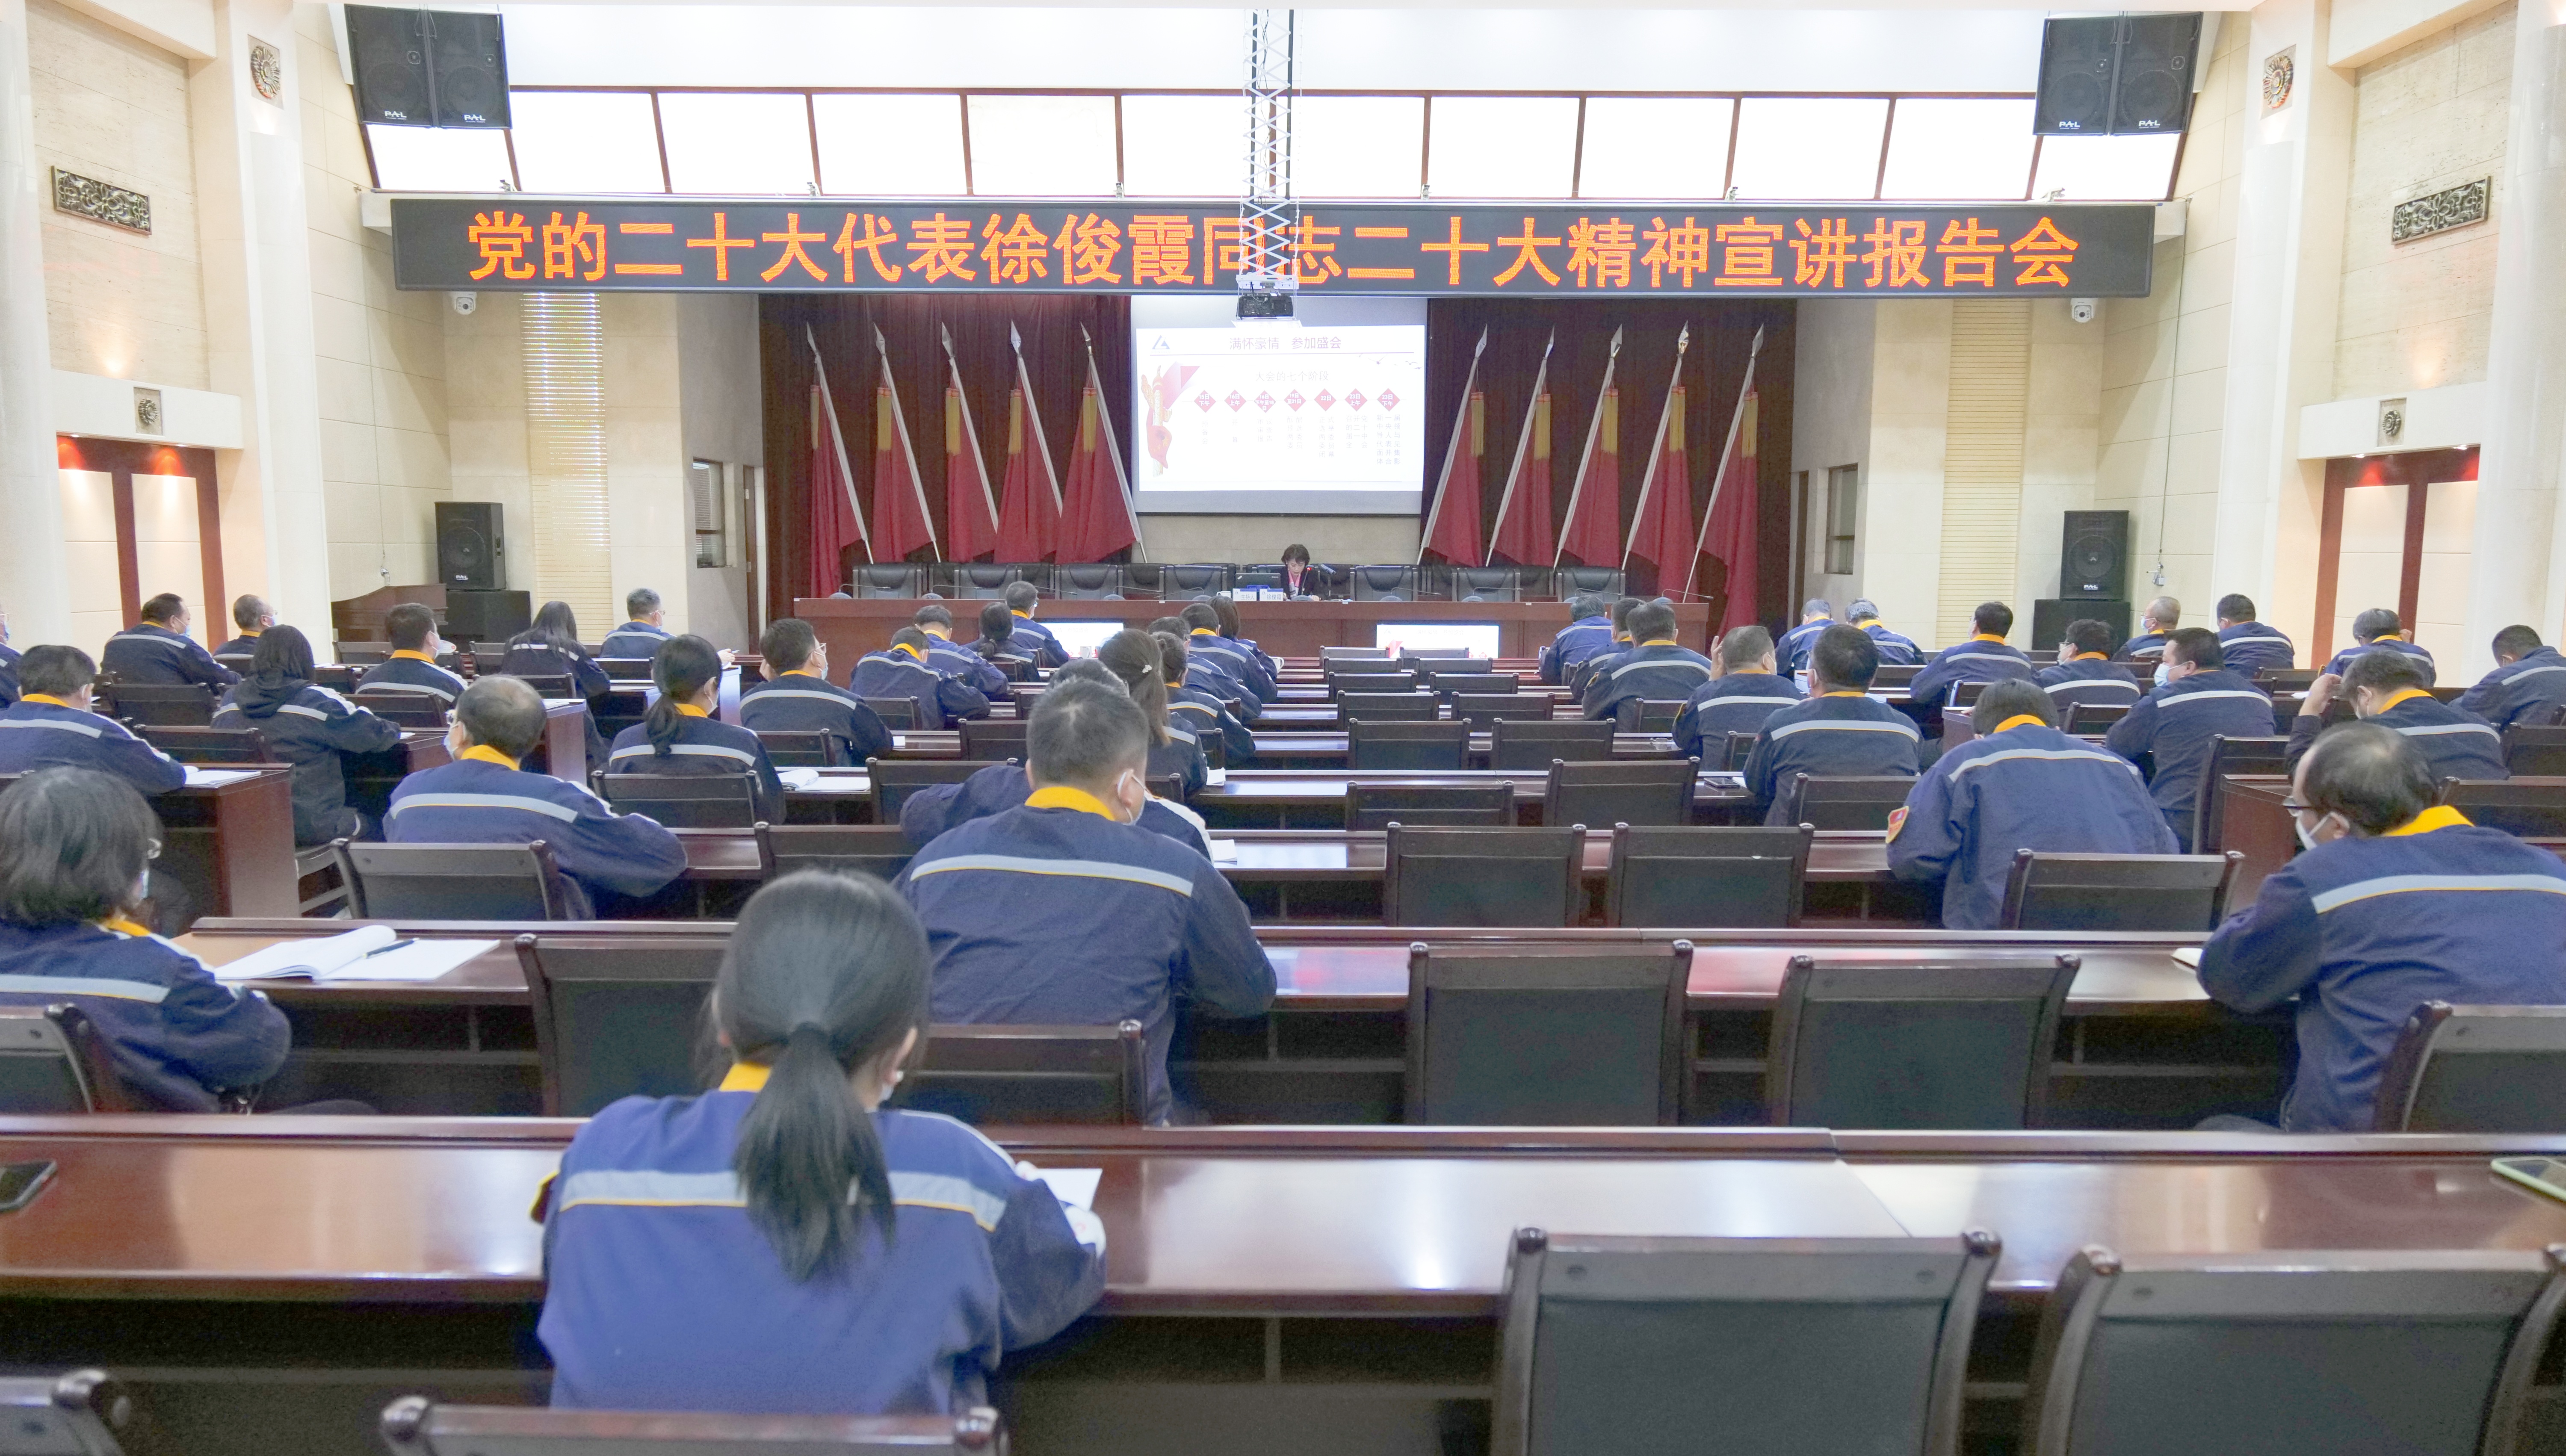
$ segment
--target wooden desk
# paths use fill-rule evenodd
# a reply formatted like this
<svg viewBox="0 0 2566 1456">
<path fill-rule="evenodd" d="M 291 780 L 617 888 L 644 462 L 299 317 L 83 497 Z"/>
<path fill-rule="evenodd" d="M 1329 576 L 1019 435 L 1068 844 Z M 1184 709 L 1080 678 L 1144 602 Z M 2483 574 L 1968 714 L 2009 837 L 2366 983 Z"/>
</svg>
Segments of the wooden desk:
<svg viewBox="0 0 2566 1456">
<path fill-rule="evenodd" d="M 1349 788 L 1357 782 L 1388 785 L 1460 786 L 1506 783 L 1513 785 L 1518 825 L 1540 825 L 1547 784 L 1547 770 L 1380 771 L 1313 771 L 1249 768 L 1228 770 L 1225 784 L 1204 788 L 1187 802 L 1215 829 L 1345 829 Z M 1742 822 L 1750 805 L 1745 793 L 1704 775 L 1695 784 L 1694 823 L 1715 824 Z"/>
<path fill-rule="evenodd" d="M 1565 603 L 1328 602 L 1298 600 L 1286 602 L 1239 601 L 1242 634 L 1276 657 L 1316 657 L 1323 645 L 1373 646 L 1378 625 L 1388 622 L 1490 623 L 1498 626 L 1500 658 L 1532 658 L 1572 619 Z M 793 614 L 811 623 L 836 663 L 852 664 L 861 655 L 887 647 L 893 630 L 909 624 L 920 603 L 914 599 L 796 599 Z M 1139 628 L 1181 607 L 1181 603 L 1127 601 L 1046 601 L 1041 613 L 1044 622 L 1113 621 Z M 1697 650 L 1708 650 L 1709 619 L 1705 603 L 1676 604 L 1676 639 Z"/>
<path fill-rule="evenodd" d="M 529 771 L 547 773 L 585 787 L 588 782 L 588 703 L 582 697 L 545 700 L 547 724 L 544 741 L 523 765 Z"/>
<path fill-rule="evenodd" d="M 2531 1249 L 2566 1240 L 2566 1207 L 2493 1179 L 2485 1160 L 2500 1153 L 2566 1152 L 2566 1138 L 2245 1138 L 2216 1136 L 1858 1134 L 1803 1130 L 1101 1129 L 995 1130 L 1007 1153 L 1045 1166 L 1101 1169 L 1096 1209 L 1110 1236 L 1109 1284 L 1099 1311 L 1050 1343 L 1008 1352 L 994 1396 L 1025 1449 L 1076 1456 L 1173 1450 L 1434 1453 L 1440 1426 L 1482 1418 L 1492 1389 L 1505 1247 L 1518 1226 L 1568 1233 L 1947 1238 L 1966 1225 L 1993 1228 L 2006 1245 L 1974 1337 L 1967 1427 L 1992 1432 L 2016 1419 L 2034 1325 L 2070 1252 L 2096 1242 L 2128 1254 L 2256 1252 L 2310 1248 Z M 525 1212 L 576 1123 L 103 1117 L 0 1121 L 0 1157 L 56 1160 L 57 1182 L 0 1231 L 0 1359 L 43 1369 L 98 1362 L 131 1379 L 140 1406 L 190 1456 L 373 1453 L 375 1414 L 397 1393 L 504 1402 L 542 1400 L 550 1373 L 536 1338 L 542 1233 Z"/>
<path fill-rule="evenodd" d="M 226 770 L 249 776 L 217 787 L 185 786 L 150 799 L 163 828 L 163 847 L 154 870 L 171 875 L 187 888 L 199 916 L 295 915 L 299 910 L 291 794 L 291 770 L 281 765 L 242 765 Z"/>
</svg>

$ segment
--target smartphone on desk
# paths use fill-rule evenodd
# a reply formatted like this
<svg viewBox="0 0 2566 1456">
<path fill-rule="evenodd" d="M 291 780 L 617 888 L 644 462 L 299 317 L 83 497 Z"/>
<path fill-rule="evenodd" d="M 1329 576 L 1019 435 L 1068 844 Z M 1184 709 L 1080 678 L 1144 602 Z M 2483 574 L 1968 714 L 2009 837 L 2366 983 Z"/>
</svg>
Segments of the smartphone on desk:
<svg viewBox="0 0 2566 1456">
<path fill-rule="evenodd" d="M 2542 1156 L 2521 1156 L 2492 1159 L 2492 1170 L 2498 1175 L 2548 1197 L 2566 1201 L 2566 1161 Z"/>
<path fill-rule="evenodd" d="M 57 1171 L 57 1163 L 51 1160 L 34 1160 L 0 1165 L 0 1214 L 14 1213 L 30 1204 L 53 1179 Z"/>
</svg>

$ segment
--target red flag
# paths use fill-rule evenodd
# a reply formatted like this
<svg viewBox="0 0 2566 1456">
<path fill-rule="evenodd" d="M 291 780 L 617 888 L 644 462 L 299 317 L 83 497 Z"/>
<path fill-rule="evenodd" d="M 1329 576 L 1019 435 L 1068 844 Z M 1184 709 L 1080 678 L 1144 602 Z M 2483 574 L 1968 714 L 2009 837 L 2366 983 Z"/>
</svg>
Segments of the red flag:
<svg viewBox="0 0 2566 1456">
<path fill-rule="evenodd" d="M 1077 431 L 1065 485 L 1057 560 L 1064 564 L 1101 562 L 1114 553 L 1137 545 L 1137 526 L 1125 487 L 1122 464 L 1113 439 L 1111 422 L 1106 413 L 1091 352 L 1089 381 L 1082 391 Z"/>
<path fill-rule="evenodd" d="M 1627 561 L 1645 561 L 1651 565 L 1659 591 L 1666 592 L 1679 575 L 1679 565 L 1695 539 L 1684 438 L 1685 389 L 1679 383 L 1670 388 L 1626 551 Z"/>
<path fill-rule="evenodd" d="M 945 398 L 946 494 L 947 517 L 946 550 L 949 561 L 972 562 L 994 554 L 998 543 L 998 523 L 995 501 L 962 385 L 948 331 L 943 339 L 949 369 Z"/>
<path fill-rule="evenodd" d="M 1611 341 L 1607 364 L 1574 480 L 1555 564 L 1572 556 L 1583 566 L 1599 566 L 1620 561 L 1622 554 L 1612 545 L 1620 536 L 1620 481 L 1618 457 L 1618 392 L 1613 383 L 1624 333 L 1618 327 Z"/>
<path fill-rule="evenodd" d="M 874 487 L 875 560 L 898 563 L 919 549 L 934 550 L 937 544 L 911 440 L 898 394 L 884 336 L 876 330 L 882 368 L 877 388 Z"/>
<path fill-rule="evenodd" d="M 1048 459 L 1029 445 L 1027 423 L 1032 403 L 1020 385 L 1010 391 L 1008 452 L 1003 474 L 996 552 L 1000 560 L 1012 562 L 1049 561 L 1056 553 L 1059 509 Z"/>
<path fill-rule="evenodd" d="M 1436 497 L 1429 536 L 1422 550 L 1455 565 L 1474 565 L 1480 562 L 1481 460 L 1485 445 L 1485 391 L 1469 391 L 1445 463 L 1444 479 Z"/>
<path fill-rule="evenodd" d="M 1519 439 L 1515 460 L 1500 506 L 1490 550 L 1490 565 L 1501 558 L 1510 564 L 1536 566 L 1558 554 L 1553 532 L 1551 394 L 1544 388 L 1536 394 Z"/>
<path fill-rule="evenodd" d="M 1756 453 L 1758 394 L 1750 387 L 1743 397 L 1729 447 L 1724 452 L 1714 488 L 1714 496 L 1698 550 L 1726 565 L 1726 575 L 1718 594 L 1722 602 L 1718 632 L 1756 621 L 1758 488 Z"/>
<path fill-rule="evenodd" d="M 846 588 L 845 555 L 848 548 L 864 544 L 865 534 L 855 501 L 840 431 L 824 385 L 816 382 L 811 389 L 812 429 L 810 471 L 810 563 L 804 596 L 825 597 Z"/>
</svg>

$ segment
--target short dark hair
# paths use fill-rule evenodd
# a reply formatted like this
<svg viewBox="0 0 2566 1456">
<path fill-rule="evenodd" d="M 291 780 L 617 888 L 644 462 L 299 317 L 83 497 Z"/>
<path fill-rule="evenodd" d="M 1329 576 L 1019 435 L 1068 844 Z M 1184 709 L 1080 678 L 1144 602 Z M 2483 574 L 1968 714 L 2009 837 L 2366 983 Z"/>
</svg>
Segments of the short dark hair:
<svg viewBox="0 0 2566 1456">
<path fill-rule="evenodd" d="M 918 608 L 913 614 L 912 623 L 921 628 L 931 624 L 950 630 L 953 622 L 952 612 L 942 606 L 931 603 Z"/>
<path fill-rule="evenodd" d="M 97 669 L 94 660 L 78 647 L 62 644 L 40 644 L 26 649 L 17 665 L 21 692 L 66 698 L 97 680 Z"/>
<path fill-rule="evenodd" d="M 2008 606 L 2000 602 L 1986 602 L 1973 608 L 1972 621 L 1975 632 L 2001 637 L 2009 635 L 2014 619 L 2014 613 Z"/>
<path fill-rule="evenodd" d="M 2070 622 L 2066 629 L 2066 641 L 2079 653 L 2098 653 L 2109 656 L 2114 646 L 2114 635 L 2109 625 L 2101 620 L 2086 618 Z"/>
<path fill-rule="evenodd" d="M 1832 617 L 1833 611 L 1831 604 L 1826 599 L 1810 599 L 1804 603 L 1802 610 L 1804 618 L 1810 616 Z"/>
<path fill-rule="evenodd" d="M 1593 616 L 1606 614 L 1610 606 L 1600 594 L 1583 594 L 1570 599 L 1567 605 L 1572 620 L 1580 620 Z"/>
<path fill-rule="evenodd" d="M 2371 642 L 2381 636 L 2398 633 L 2401 629 L 2400 615 L 2394 608 L 2374 607 L 2358 612 L 2352 624 L 2352 631 L 2358 641 Z"/>
<path fill-rule="evenodd" d="M 2229 594 L 2218 599 L 2213 608 L 2216 619 L 2225 622 L 2244 622 L 2254 620 L 2257 615 L 2257 607 L 2251 599 L 2241 594 Z"/>
<path fill-rule="evenodd" d="M 1086 682 L 1110 688 L 1119 692 L 1126 691 L 1122 679 L 1109 667 L 1092 655 L 1072 659 L 1052 672 L 1050 691 L 1072 682 Z"/>
<path fill-rule="evenodd" d="M 2347 693 L 2364 688 L 2382 692 L 2393 692 L 2407 688 L 2423 688 L 2429 686 L 2424 669 L 2418 659 L 2406 652 L 2388 647 L 2375 647 L 2355 654 L 2342 673 L 2342 686 Z"/>
<path fill-rule="evenodd" d="M 1284 549 L 1279 559 L 1284 564 L 1298 562 L 1305 566 L 1312 561 L 1308 547 L 1295 542 Z"/>
<path fill-rule="evenodd" d="M 2301 798 L 2311 809 L 2340 814 L 2359 832 L 2373 837 L 2412 821 L 2435 803 L 2438 793 L 2430 764 L 2419 748 L 2405 736 L 2374 723 L 2346 723 L 2323 730 L 2301 763 Z"/>
<path fill-rule="evenodd" d="M 1171 685 L 1181 684 L 1189 664 L 1190 650 L 1187 640 L 1182 634 L 1155 629 L 1151 633 L 1157 642 L 1161 655 L 1166 682 Z"/>
<path fill-rule="evenodd" d="M 1187 635 L 1188 627 L 1181 615 L 1170 614 L 1152 619 L 1147 628 L 1153 632 L 1167 632 L 1181 637 Z"/>
<path fill-rule="evenodd" d="M 1030 775 L 1039 782 L 1101 788 L 1127 769 L 1145 769 L 1152 734 L 1148 716 L 1128 691 L 1113 691 L 1084 681 L 1053 685 L 1037 699 L 1028 724 L 1027 743 Z"/>
<path fill-rule="evenodd" d="M 1643 599 L 1625 596 L 1614 603 L 1611 611 L 1613 629 L 1617 635 L 1624 633 L 1627 629 L 1628 618 L 1632 610 L 1643 604 Z"/>
<path fill-rule="evenodd" d="M 760 650 L 766 666 L 779 673 L 800 669 L 809 661 L 817 644 L 816 633 L 808 621 L 794 617 L 782 617 L 771 622 L 760 636 Z"/>
<path fill-rule="evenodd" d="M 31 773 L 0 799 L 0 921 L 31 928 L 105 919 L 131 908 L 162 827 L 141 795 L 124 779 L 93 770 L 60 766 Z"/>
<path fill-rule="evenodd" d="M 2013 678 L 1986 683 L 1971 711 L 1971 727 L 1980 737 L 1994 733 L 1999 725 L 2012 718 L 2029 715 L 2036 717 L 2045 725 L 2055 727 L 2057 722 L 2055 708 L 2047 692 L 2031 679 Z"/>
<path fill-rule="evenodd" d="M 395 606 L 385 613 L 385 629 L 391 646 L 398 650 L 422 650 L 435 627 L 434 614 L 426 605 L 412 603 Z"/>
<path fill-rule="evenodd" d="M 271 610 L 263 599 L 252 595 L 245 595 L 236 599 L 232 607 L 232 616 L 236 626 L 244 630 L 257 629 L 262 618 L 271 614 Z"/>
<path fill-rule="evenodd" d="M 266 629 L 258 639 L 251 666 L 252 675 L 264 678 L 271 677 L 287 681 L 310 681 L 315 671 L 315 654 L 308 640 L 300 629 L 290 625 L 281 625 Z"/>
<path fill-rule="evenodd" d="M 477 677 L 456 699 L 455 714 L 471 739 L 511 758 L 523 759 L 543 738 L 546 727 L 546 712 L 543 700 L 533 687 L 520 678 L 499 674 Z"/>
<path fill-rule="evenodd" d="M 1881 613 L 1875 603 L 1868 599 L 1858 598 L 1852 602 L 1846 611 L 1850 622 L 1857 624 L 1878 619 Z"/>
<path fill-rule="evenodd" d="M 1731 672 L 1754 666 L 1774 651 L 1775 645 L 1770 632 L 1762 626 L 1750 624 L 1732 629 L 1722 640 L 1719 649 L 1719 661 L 1723 672 Z"/>
<path fill-rule="evenodd" d="M 2199 627 L 2187 627 L 2169 633 L 2165 650 L 2167 656 L 2186 663 L 2200 670 L 2217 670 L 2224 666 L 2223 647 L 2214 631 Z"/>
<path fill-rule="evenodd" d="M 144 622 L 165 623 L 185 609 L 183 600 L 175 594 L 164 593 L 153 596 L 140 605 L 139 615 Z"/>
<path fill-rule="evenodd" d="M 930 639 L 927 633 L 915 625 L 898 627 L 891 634 L 890 643 L 892 647 L 907 646 L 915 649 L 922 654 L 928 646 Z"/>
<path fill-rule="evenodd" d="M 2518 657 L 2538 648 L 2544 643 L 2535 629 L 2525 624 L 2513 624 L 2499 630 L 2492 639 L 2493 650 L 2501 654 Z"/>
<path fill-rule="evenodd" d="M 1013 633 L 1013 613 L 1005 601 L 997 600 L 986 603 L 979 611 L 978 625 L 981 638 L 994 645 L 1006 643 Z"/>
<path fill-rule="evenodd" d="M 1672 637 L 1675 629 L 1675 615 L 1671 607 L 1655 601 L 1644 603 L 1632 610 L 1628 619 L 1630 631 L 1635 640 L 1643 642 Z"/>
<path fill-rule="evenodd" d="M 626 605 L 628 619 L 637 620 L 659 608 L 661 605 L 661 598 L 654 590 L 646 588 L 636 588 L 627 594 Z"/>
<path fill-rule="evenodd" d="M 1813 675 L 1831 687 L 1849 690 L 1868 690 L 1880 666 L 1879 646 L 1868 633 L 1851 625 L 1837 624 L 1828 627 L 1820 635 L 1811 653 L 1810 664 Z"/>
<path fill-rule="evenodd" d="M 1040 591 L 1031 582 L 1018 581 L 1007 584 L 1002 590 L 1000 599 L 1006 607 L 1014 611 L 1029 611 L 1037 606 L 1040 598 Z"/>
<path fill-rule="evenodd" d="M 1207 601 L 1214 611 L 1219 634 L 1235 640 L 1241 633 L 1241 624 L 1235 598 L 1232 594 L 1225 591 L 1213 594 Z"/>
<path fill-rule="evenodd" d="M 1219 627 L 1219 615 L 1208 601 L 1197 601 L 1186 604 L 1177 614 L 1189 630 L 1211 630 L 1217 632 Z"/>
</svg>

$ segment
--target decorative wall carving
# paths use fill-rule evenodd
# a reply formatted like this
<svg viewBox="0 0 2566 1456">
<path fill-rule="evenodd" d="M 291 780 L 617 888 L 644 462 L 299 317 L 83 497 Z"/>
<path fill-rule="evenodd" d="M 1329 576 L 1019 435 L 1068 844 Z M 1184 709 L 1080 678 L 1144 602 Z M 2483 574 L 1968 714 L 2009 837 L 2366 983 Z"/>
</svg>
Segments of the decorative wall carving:
<svg viewBox="0 0 2566 1456">
<path fill-rule="evenodd" d="M 150 199 L 147 195 L 56 168 L 52 169 L 54 205 L 61 211 L 147 235 L 152 231 Z"/>
<path fill-rule="evenodd" d="M 2396 245 L 2486 220 L 2492 181 L 2488 176 L 2396 204 L 2391 213 L 2391 241 Z"/>
</svg>

